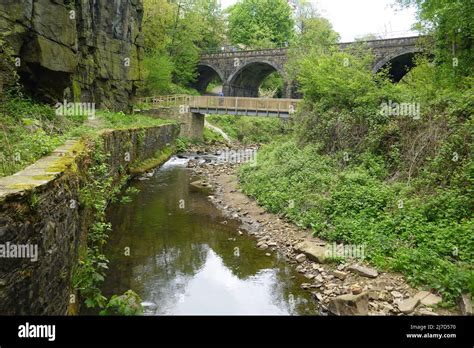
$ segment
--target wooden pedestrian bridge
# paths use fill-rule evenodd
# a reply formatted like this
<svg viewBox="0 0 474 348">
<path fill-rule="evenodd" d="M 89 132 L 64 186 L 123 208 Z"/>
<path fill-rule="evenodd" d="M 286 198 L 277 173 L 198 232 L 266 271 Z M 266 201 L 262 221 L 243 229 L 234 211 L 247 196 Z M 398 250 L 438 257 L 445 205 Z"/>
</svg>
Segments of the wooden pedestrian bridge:
<svg viewBox="0 0 474 348">
<path fill-rule="evenodd" d="M 168 95 L 164 96 L 140 98 L 137 101 L 139 105 L 150 110 L 173 108 L 178 108 L 180 113 L 207 114 L 219 114 L 251 116 L 266 116 L 273 117 L 288 118 L 297 111 L 298 106 L 302 100 L 298 99 L 262 98 L 238 97 L 204 96 L 180 95 Z"/>
</svg>

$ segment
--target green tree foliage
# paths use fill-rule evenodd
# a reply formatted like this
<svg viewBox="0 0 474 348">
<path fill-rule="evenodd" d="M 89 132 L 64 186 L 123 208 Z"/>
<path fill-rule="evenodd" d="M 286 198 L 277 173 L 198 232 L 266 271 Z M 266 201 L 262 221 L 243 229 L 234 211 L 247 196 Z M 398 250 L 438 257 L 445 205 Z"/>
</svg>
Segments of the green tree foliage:
<svg viewBox="0 0 474 348">
<path fill-rule="evenodd" d="M 283 0 L 242 0 L 229 8 L 228 25 L 228 36 L 233 45 L 242 45 L 249 48 L 259 48 L 263 47 L 268 48 L 280 46 L 288 42 L 292 39 L 294 32 L 294 22 L 290 8 L 287 1 Z"/>
<path fill-rule="evenodd" d="M 194 24 L 200 24 L 199 27 L 201 38 L 197 45 L 201 50 L 211 50 L 218 49 L 224 41 L 225 37 L 225 24 L 220 2 L 216 0 L 196 0 L 193 10 L 193 14 L 196 18 Z"/>
<path fill-rule="evenodd" d="M 325 150 L 331 152 L 343 149 L 350 149 L 363 144 L 370 127 L 385 121 L 384 116 L 380 114 L 380 105 L 393 88 L 392 83 L 382 75 L 374 75 L 371 70 L 372 54 L 361 51 L 353 54 L 336 49 L 326 54 L 321 54 L 314 50 L 300 60 L 300 69 L 297 80 L 305 97 L 305 111 L 296 115 L 298 134 L 302 142 L 320 142 Z"/>
<path fill-rule="evenodd" d="M 155 52 L 165 53 L 169 45 L 171 40 L 169 32 L 173 22 L 174 9 L 172 4 L 166 0 L 144 0 L 144 14 L 142 24 L 142 31 L 144 39 L 144 46 L 146 53 Z"/>
<path fill-rule="evenodd" d="M 303 23 L 302 31 L 298 33 L 294 42 L 295 46 L 305 52 L 316 47 L 326 48 L 337 43 L 339 41 L 339 37 L 338 33 L 334 31 L 331 24 L 327 19 L 317 16 L 319 17 L 314 17 L 305 19 Z"/>
<path fill-rule="evenodd" d="M 473 43 L 474 37 L 474 3 L 470 0 L 397 0 L 398 4 L 405 6 L 414 6 L 417 8 L 419 21 L 416 27 L 423 30 L 428 34 L 434 34 L 436 46 L 436 59 L 438 63 L 445 65 L 449 73 L 448 76 L 460 77 L 473 75 L 474 69 L 473 61 L 474 57 Z M 458 66 L 453 66 L 453 58 L 457 59 Z"/>
<path fill-rule="evenodd" d="M 143 60 L 143 66 L 145 74 L 144 78 L 146 82 L 142 92 L 145 95 L 155 95 L 153 94 L 164 95 L 172 92 L 172 78 L 174 67 L 170 57 L 156 51 L 146 55 Z"/>
<path fill-rule="evenodd" d="M 145 82 L 141 94 L 156 94 L 173 93 L 179 91 L 181 86 L 187 86 L 196 79 L 196 67 L 201 50 L 215 49 L 220 46 L 224 35 L 224 21 L 218 0 L 178 0 L 174 1 L 160 0 L 144 0 L 144 9 L 143 29 L 145 46 L 144 70 Z"/>
<path fill-rule="evenodd" d="M 311 55 L 311 59 L 317 59 L 317 55 L 330 51 L 339 40 L 339 34 L 333 30 L 331 23 L 326 19 L 320 16 L 312 3 L 304 0 L 299 1 L 296 13 L 297 32 L 292 41 L 288 54 L 288 62 L 286 68 L 290 80 L 295 80 L 300 72 L 301 66 L 301 61 Z"/>
</svg>

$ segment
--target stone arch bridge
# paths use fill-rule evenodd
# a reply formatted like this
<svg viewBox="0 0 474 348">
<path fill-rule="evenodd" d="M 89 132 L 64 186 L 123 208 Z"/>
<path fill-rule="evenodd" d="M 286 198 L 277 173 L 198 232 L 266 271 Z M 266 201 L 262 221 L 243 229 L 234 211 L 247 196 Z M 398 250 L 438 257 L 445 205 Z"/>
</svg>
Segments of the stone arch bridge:
<svg viewBox="0 0 474 348">
<path fill-rule="evenodd" d="M 286 77 L 285 70 L 285 64 L 287 60 L 287 48 L 275 49 L 254 50 L 246 51 L 228 51 L 202 54 L 197 68 L 198 78 L 195 86 L 201 93 L 205 92 L 210 82 L 216 79 L 221 79 L 225 96 L 251 97 L 257 97 L 259 85 L 267 76 L 276 71 L 285 79 L 284 97 L 289 98 L 295 96 L 292 84 Z M 390 64 L 390 73 L 394 81 L 398 82 L 413 65 L 413 58 L 416 53 L 421 52 L 420 37 L 405 37 L 401 38 L 362 41 L 374 54 L 375 58 L 372 71 L 376 72 Z M 362 42 L 339 43 L 339 48 L 346 49 L 352 47 Z"/>
</svg>

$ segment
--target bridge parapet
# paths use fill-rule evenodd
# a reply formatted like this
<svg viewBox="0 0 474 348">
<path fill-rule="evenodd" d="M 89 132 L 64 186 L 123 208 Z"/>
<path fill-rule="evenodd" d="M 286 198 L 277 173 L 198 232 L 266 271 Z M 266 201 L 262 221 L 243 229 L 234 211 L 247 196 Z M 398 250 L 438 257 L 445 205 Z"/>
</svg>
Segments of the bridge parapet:
<svg viewBox="0 0 474 348">
<path fill-rule="evenodd" d="M 420 41 L 420 39 L 426 36 L 413 36 L 411 37 L 405 37 L 384 39 L 380 39 L 360 41 L 352 42 L 338 43 L 339 47 L 342 49 L 360 44 L 366 44 L 368 47 L 376 49 L 395 47 L 400 47 L 413 46 L 417 45 Z"/>
<path fill-rule="evenodd" d="M 263 56 L 267 57 L 282 56 L 286 56 L 288 52 L 288 47 L 281 47 L 279 48 L 244 50 L 239 50 L 231 51 L 233 50 L 220 51 L 218 50 L 205 52 L 200 54 L 200 60 L 225 58 L 244 57 L 256 57 Z M 427 36 L 414 36 L 410 37 L 405 37 L 357 41 L 353 42 L 345 42 L 334 44 L 342 49 L 362 44 L 366 44 L 368 47 L 376 49 L 393 47 L 414 46 L 418 44 L 422 38 L 427 38 Z"/>
<path fill-rule="evenodd" d="M 287 55 L 288 48 L 277 48 L 275 49 L 263 49 L 249 50 L 229 51 L 225 51 L 205 52 L 200 55 L 201 60 L 212 59 L 232 58 L 237 57 L 266 57 L 283 56 Z"/>
</svg>

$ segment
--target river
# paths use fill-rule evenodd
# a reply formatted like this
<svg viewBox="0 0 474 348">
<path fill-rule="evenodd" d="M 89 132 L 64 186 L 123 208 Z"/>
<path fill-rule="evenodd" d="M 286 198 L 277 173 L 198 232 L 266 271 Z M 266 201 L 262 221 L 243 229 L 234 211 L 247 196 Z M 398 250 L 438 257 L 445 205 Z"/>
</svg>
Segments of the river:
<svg viewBox="0 0 474 348">
<path fill-rule="evenodd" d="M 133 289 L 147 304 L 144 315 L 318 315 L 315 302 L 309 293 L 300 289 L 299 284 L 306 281 L 278 253 L 256 248 L 254 238 L 239 232 L 239 223 L 225 218 L 209 200 L 208 194 L 190 186 L 191 182 L 198 179 L 185 165 L 185 160 L 172 158 L 147 181 L 133 181 L 131 185 L 141 191 L 132 197 L 132 203 L 116 203 L 108 209 L 108 218 L 113 227 L 105 252 L 110 261 L 108 273 L 102 287 L 103 294 L 108 297 Z"/>
</svg>

